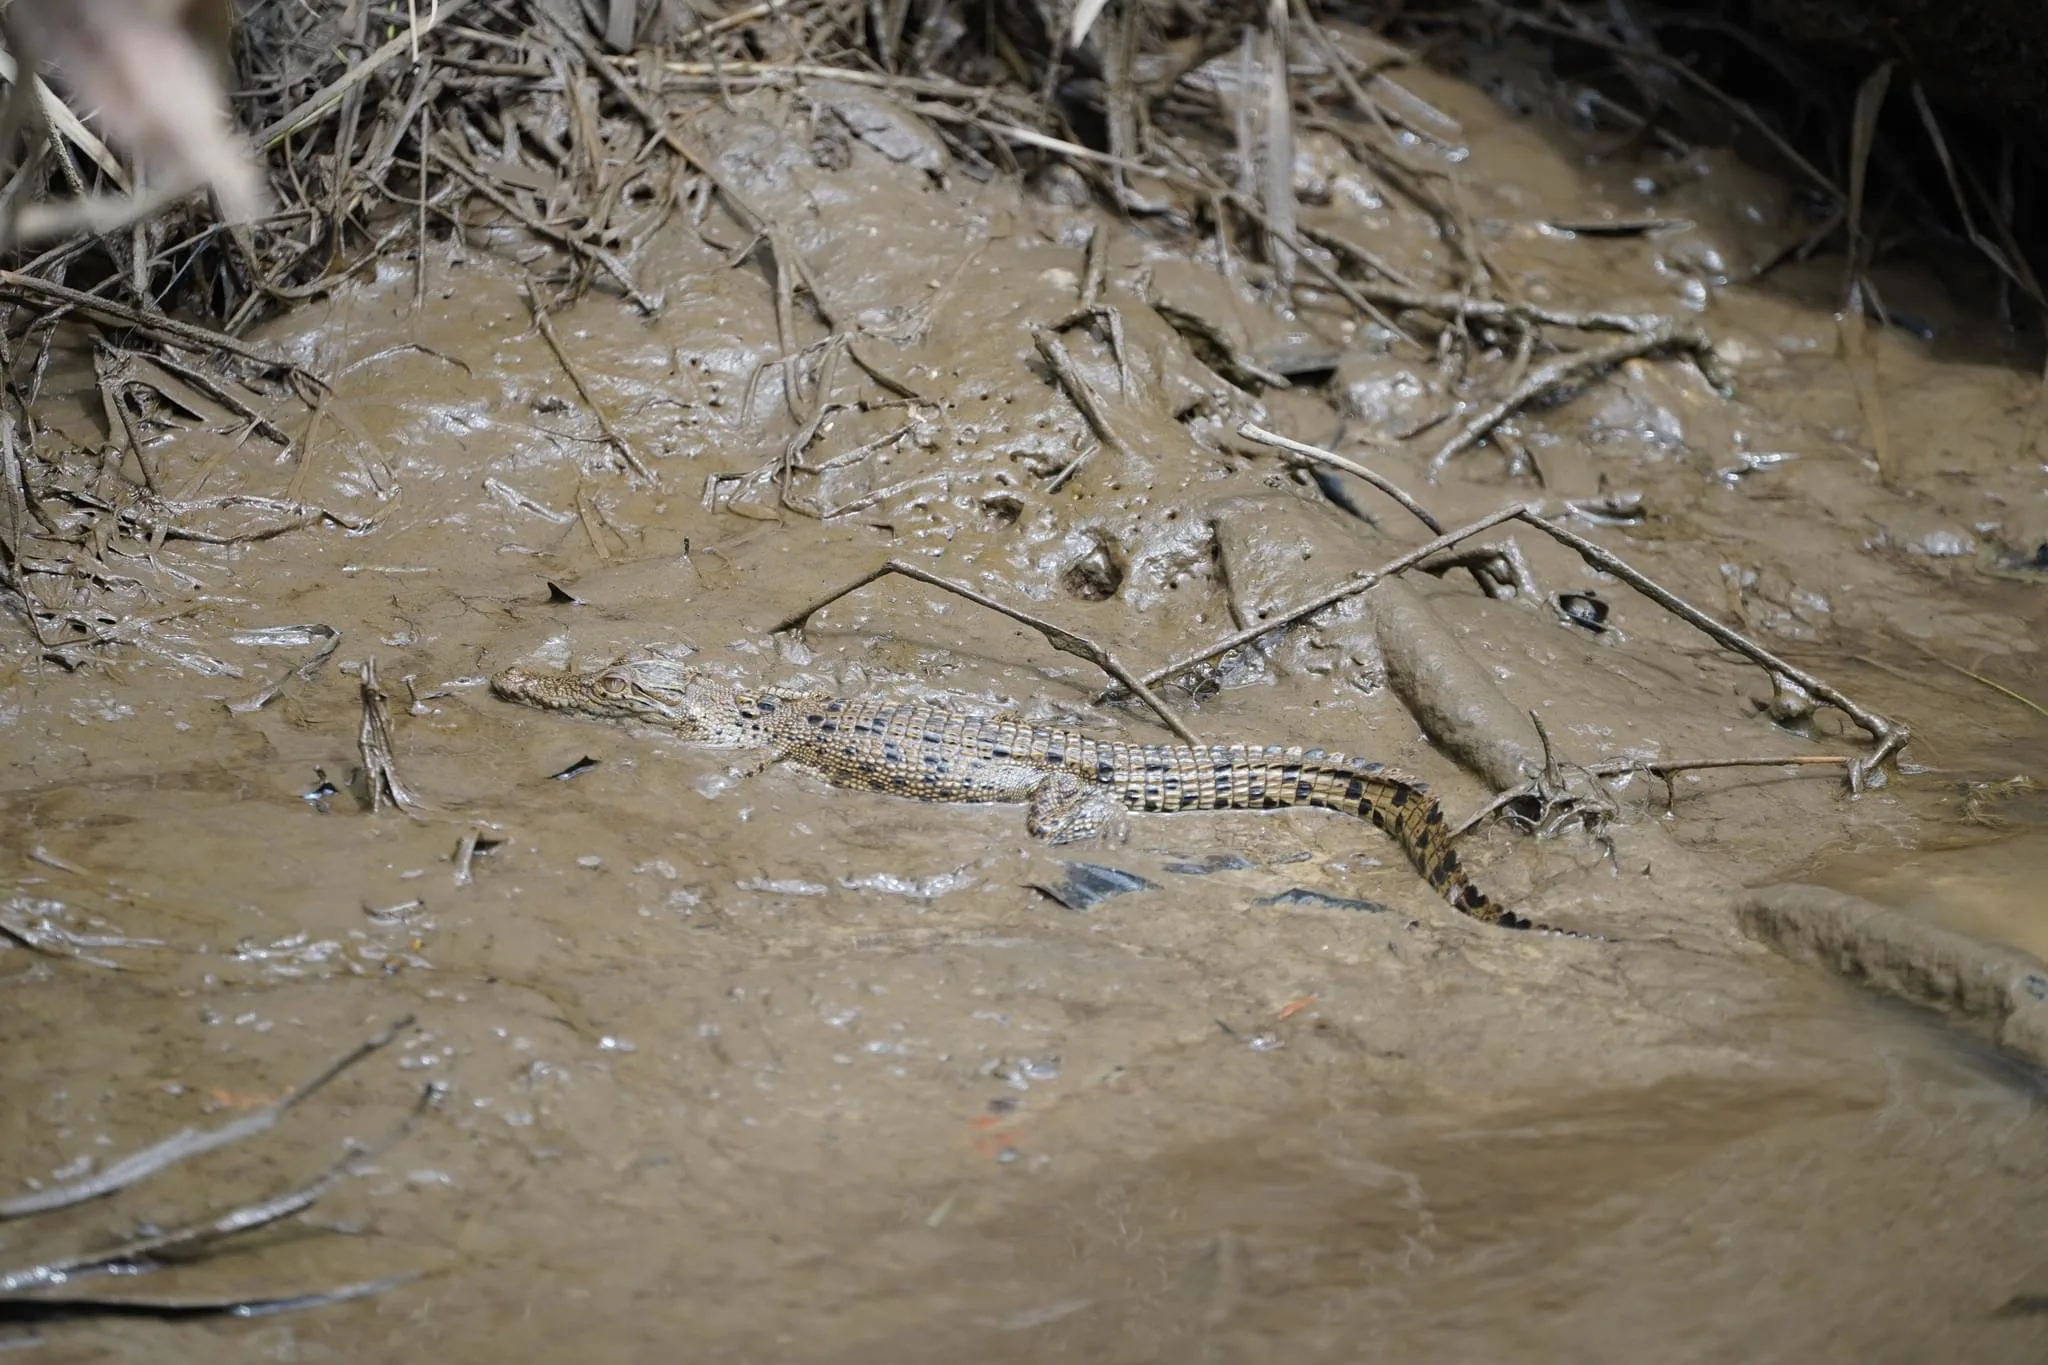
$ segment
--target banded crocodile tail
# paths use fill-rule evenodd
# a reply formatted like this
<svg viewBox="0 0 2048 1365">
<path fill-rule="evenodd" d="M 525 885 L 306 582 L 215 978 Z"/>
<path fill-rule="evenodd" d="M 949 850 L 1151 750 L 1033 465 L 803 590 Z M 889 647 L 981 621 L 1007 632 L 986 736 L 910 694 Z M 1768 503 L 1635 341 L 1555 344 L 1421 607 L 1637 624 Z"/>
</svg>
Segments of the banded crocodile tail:
<svg viewBox="0 0 2048 1365">
<path fill-rule="evenodd" d="M 1481 922 L 1511 929 L 1548 929 L 1506 909 L 1473 884 L 1460 862 L 1441 803 L 1422 783 L 1390 774 L 1335 766 L 1322 773 L 1312 804 L 1359 815 L 1397 841 L 1422 877 L 1457 910 Z"/>
</svg>

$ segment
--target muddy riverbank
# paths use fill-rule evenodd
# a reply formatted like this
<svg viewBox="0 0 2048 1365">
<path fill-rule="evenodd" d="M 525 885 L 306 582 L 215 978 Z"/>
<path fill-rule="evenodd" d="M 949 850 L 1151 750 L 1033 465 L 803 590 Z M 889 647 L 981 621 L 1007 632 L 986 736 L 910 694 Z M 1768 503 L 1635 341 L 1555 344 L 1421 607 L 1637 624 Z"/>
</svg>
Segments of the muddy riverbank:
<svg viewBox="0 0 2048 1365">
<path fill-rule="evenodd" d="M 615 235 L 564 251 L 479 194 L 243 338 L 321 382 L 241 371 L 217 393 L 135 348 L 112 381 L 105 325 L 56 328 L 25 455 L 47 527 L 17 502 L 9 560 L 44 612 L 1 631 L 0 1197 L 77 1178 L 167 1133 L 256 1111 L 395 1018 L 418 1023 L 288 1114 L 280 1129 L 63 1216 L 0 1225 L 0 1264 L 26 1263 L 290 1185 L 394 1129 L 429 1082 L 437 1101 L 418 1127 L 254 1249 L 95 1289 L 260 1296 L 416 1275 L 380 1294 L 256 1321 L 43 1323 L 49 1356 L 192 1357 L 831 1361 L 1134 1359 L 2030 1360 L 2048 1353 L 2040 1029 L 2016 1027 L 2044 920 L 2043 497 L 2038 356 L 1938 279 L 1883 275 L 1926 327 L 1844 332 L 1839 258 L 1767 264 L 1814 230 L 1799 190 L 1720 151 L 1630 147 L 1566 119 L 1510 50 L 1401 62 L 1352 24 L 1299 40 L 1290 240 L 1277 254 L 1229 194 L 961 135 L 942 92 L 880 89 L 813 71 L 797 33 L 761 21 L 750 50 L 785 73 L 671 74 L 661 96 L 702 161 L 669 160 L 628 100 L 549 46 L 499 45 L 544 87 L 462 144 L 516 208 L 554 224 L 595 164 Z M 1913 739 L 1859 795 L 1845 777 L 1871 736 L 1525 521 L 1480 534 L 1503 554 L 1358 594 L 1159 685 L 1202 741 L 1303 744 L 1364 755 L 1420 776 L 1461 820 L 1520 779 L 1545 778 L 1553 829 L 1488 819 L 1461 841 L 1474 880 L 1515 909 L 1584 937 L 1508 933 L 1456 915 L 1366 823 L 1318 811 L 1132 816 L 1118 838 L 1056 849 L 1027 837 L 1020 808 L 909 803 L 643 729 L 545 714 L 491 696 L 489 674 L 666 648 L 747 683 L 916 699 L 1138 742 L 1171 737 L 1090 665 L 1017 622 L 899 577 L 868 586 L 789 633 L 776 622 L 894 557 L 1087 635 L 1141 674 L 1292 611 L 1432 538 L 1421 520 L 1362 478 L 1246 434 L 1247 424 L 1365 465 L 1450 529 L 1525 503 Z M 1827 886 L 2016 963 L 2003 995 L 1946 992 L 1976 1031 L 1842 978 L 1844 919 L 1795 955 L 1743 905 L 1785 882 Z M 1233 47 L 1158 109 L 1153 152 L 1190 133 L 1272 116 Z M 414 807 L 372 809 L 363 742 L 365 665 L 387 698 L 389 754 Z M 1322 60 L 1373 86 L 1392 127 L 1359 117 Z M 1562 379 L 1480 422 L 1550 364 Z"/>
</svg>

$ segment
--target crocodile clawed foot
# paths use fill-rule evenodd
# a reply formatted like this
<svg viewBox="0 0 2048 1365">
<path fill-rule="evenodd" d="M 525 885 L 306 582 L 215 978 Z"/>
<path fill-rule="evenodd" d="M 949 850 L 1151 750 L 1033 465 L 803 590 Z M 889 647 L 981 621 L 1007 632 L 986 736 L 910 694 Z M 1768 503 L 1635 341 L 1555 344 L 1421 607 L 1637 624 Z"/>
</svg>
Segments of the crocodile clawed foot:
<svg viewBox="0 0 2048 1365">
<path fill-rule="evenodd" d="M 1026 826 L 1030 834 L 1056 845 L 1079 842 L 1108 832 L 1120 834 L 1128 827 L 1123 819 L 1126 810 L 1113 792 L 1065 771 L 1050 774 L 1032 790 L 1027 807 Z"/>
</svg>

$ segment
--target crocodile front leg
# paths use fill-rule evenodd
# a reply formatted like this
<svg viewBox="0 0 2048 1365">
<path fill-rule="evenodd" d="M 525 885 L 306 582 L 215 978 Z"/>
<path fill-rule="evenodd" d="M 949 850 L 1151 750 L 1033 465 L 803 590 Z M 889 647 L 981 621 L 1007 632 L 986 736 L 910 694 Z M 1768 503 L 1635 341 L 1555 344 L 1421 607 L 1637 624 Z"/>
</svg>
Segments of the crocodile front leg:
<svg viewBox="0 0 2048 1365">
<path fill-rule="evenodd" d="M 1069 772 L 1050 773 L 1032 789 L 1027 806 L 1026 826 L 1029 833 L 1054 844 L 1066 844 L 1100 836 L 1126 808 L 1113 791 Z"/>
</svg>

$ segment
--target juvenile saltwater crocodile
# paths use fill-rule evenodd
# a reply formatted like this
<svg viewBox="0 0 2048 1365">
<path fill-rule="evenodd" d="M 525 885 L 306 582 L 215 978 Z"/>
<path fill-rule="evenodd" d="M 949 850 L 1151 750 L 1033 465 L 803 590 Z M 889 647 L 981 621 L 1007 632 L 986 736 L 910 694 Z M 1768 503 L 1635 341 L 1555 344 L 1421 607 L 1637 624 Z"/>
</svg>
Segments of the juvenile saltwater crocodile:
<svg viewBox="0 0 2048 1365">
<path fill-rule="evenodd" d="M 1480 921 L 1509 928 L 1544 928 L 1503 909 L 1470 883 L 1451 844 L 1441 805 L 1423 784 L 1365 760 L 1299 747 L 1141 745 L 1099 740 L 1073 732 L 970 717 L 938 706 L 772 690 L 740 691 L 694 667 L 661 658 L 639 658 L 588 671 L 557 673 L 510 667 L 491 679 L 498 696 L 551 710 L 638 721 L 672 729 L 686 739 L 718 747 L 767 750 L 840 786 L 935 802 L 1026 803 L 1028 832 L 1058 844 L 1099 834 L 1118 811 L 1258 810 L 1307 805 L 1357 815 L 1394 837 L 1422 876 L 1459 911 Z"/>
</svg>

